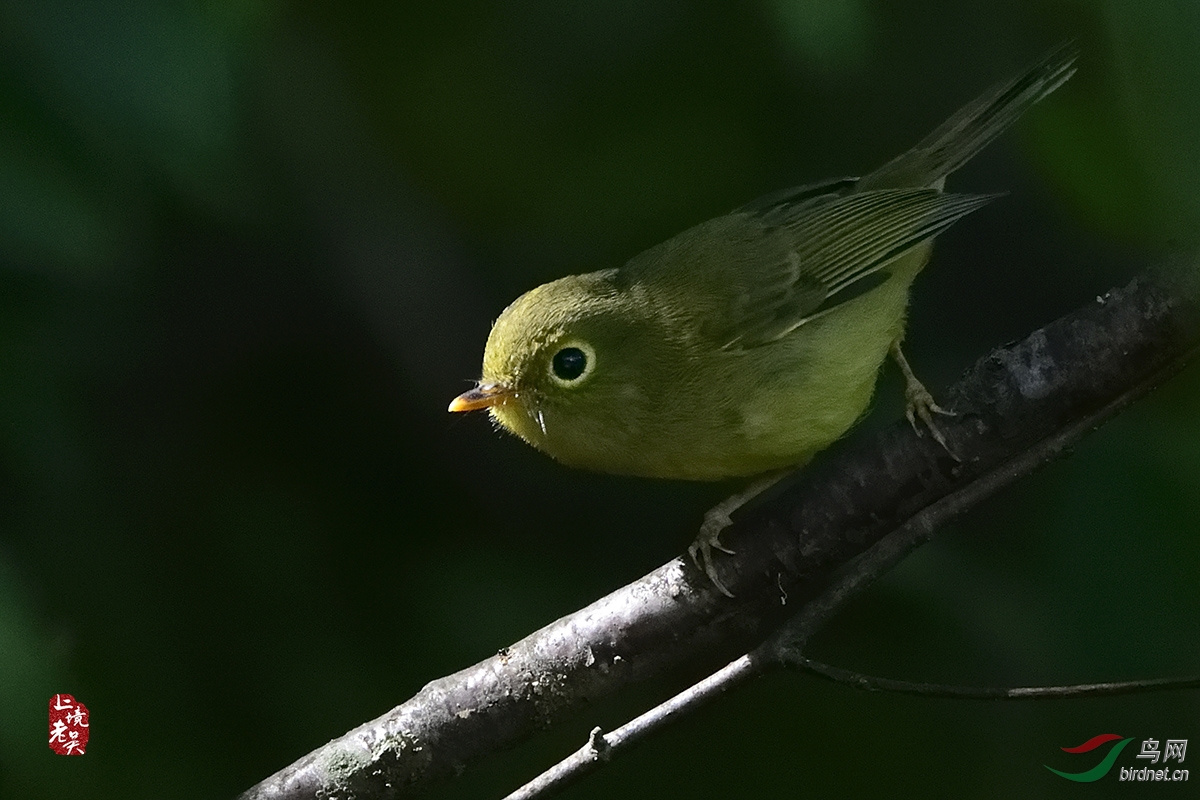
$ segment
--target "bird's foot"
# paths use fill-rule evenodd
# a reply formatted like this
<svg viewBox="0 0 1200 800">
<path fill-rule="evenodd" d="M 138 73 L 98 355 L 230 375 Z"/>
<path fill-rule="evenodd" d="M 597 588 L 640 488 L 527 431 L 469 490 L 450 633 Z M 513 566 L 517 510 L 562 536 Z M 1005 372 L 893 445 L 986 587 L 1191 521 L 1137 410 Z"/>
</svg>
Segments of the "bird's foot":
<svg viewBox="0 0 1200 800">
<path fill-rule="evenodd" d="M 957 414 L 938 405 L 932 395 L 915 375 L 903 354 L 897 341 L 891 347 L 892 354 L 903 374 L 905 385 L 906 408 L 905 415 L 917 436 L 923 436 L 922 426 L 917 423 L 918 419 L 930 433 L 933 439 L 952 457 L 957 461 L 962 461 L 951 449 L 934 419 L 934 414 L 952 417 Z"/>
<path fill-rule="evenodd" d="M 955 412 L 949 411 L 938 405 L 928 390 L 918 381 L 914 378 L 906 387 L 906 417 L 918 436 L 923 436 L 922 427 L 917 423 L 918 418 L 929 431 L 933 439 L 956 460 L 960 460 L 956 454 L 951 450 L 943 434 L 934 420 L 934 414 L 951 417 L 956 416 Z"/>
<path fill-rule="evenodd" d="M 688 553 L 696 567 L 703 571 L 720 592 L 730 598 L 735 597 L 719 578 L 713 562 L 713 551 L 716 550 L 733 556 L 734 551 L 721 543 L 719 534 L 732 524 L 732 519 L 728 511 L 720 504 L 707 512 L 696 539 L 688 548 Z"/>
<path fill-rule="evenodd" d="M 730 598 L 735 596 L 720 579 L 715 568 L 713 550 L 732 555 L 736 552 L 722 544 L 720 540 L 721 533 L 733 524 L 732 513 L 761 495 L 788 475 L 792 470 L 786 469 L 761 475 L 741 491 L 727 498 L 707 512 L 695 541 L 687 549 L 693 562 L 711 581 L 720 592 Z"/>
</svg>

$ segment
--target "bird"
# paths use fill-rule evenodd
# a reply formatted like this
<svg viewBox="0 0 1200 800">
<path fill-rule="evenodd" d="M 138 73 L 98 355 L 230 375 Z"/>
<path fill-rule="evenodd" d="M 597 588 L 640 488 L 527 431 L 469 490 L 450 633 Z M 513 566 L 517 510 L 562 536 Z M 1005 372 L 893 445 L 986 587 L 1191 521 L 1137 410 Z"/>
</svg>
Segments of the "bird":
<svg viewBox="0 0 1200 800">
<path fill-rule="evenodd" d="M 1063 42 L 1013 79 L 998 83 L 959 110 L 915 146 L 866 175 L 827 180 L 774 192 L 688 229 L 615 267 L 560 278 L 525 292 L 499 314 L 486 341 L 480 380 L 448 405 L 451 413 L 486 409 L 495 424 L 566 465 L 601 472 L 653 478 L 713 481 L 750 477 L 749 486 L 709 511 L 688 553 L 719 591 L 732 596 L 715 569 L 713 550 L 733 554 L 719 539 L 733 511 L 840 438 L 866 413 L 883 363 L 891 354 L 905 378 L 906 416 L 920 435 L 918 420 L 946 447 L 933 415 L 949 415 L 916 377 L 901 349 L 911 284 L 930 258 L 934 237 L 1000 195 L 945 192 L 945 179 L 1075 73 L 1078 50 L 1073 42 Z"/>
</svg>

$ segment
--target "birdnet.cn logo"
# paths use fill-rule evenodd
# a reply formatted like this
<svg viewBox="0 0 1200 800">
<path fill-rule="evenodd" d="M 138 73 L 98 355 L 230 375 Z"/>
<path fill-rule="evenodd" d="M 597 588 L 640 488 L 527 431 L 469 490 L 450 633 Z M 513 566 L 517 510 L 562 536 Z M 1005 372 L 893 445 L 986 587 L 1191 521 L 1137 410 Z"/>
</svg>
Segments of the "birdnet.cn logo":
<svg viewBox="0 0 1200 800">
<path fill-rule="evenodd" d="M 1190 770 L 1179 766 L 1185 761 L 1188 740 L 1172 738 L 1161 740 L 1154 738 L 1142 739 L 1140 750 L 1130 766 L 1121 765 L 1115 775 L 1118 781 L 1139 782 L 1147 781 L 1162 782 L 1187 782 Z M 1057 769 L 1048 765 L 1043 765 L 1050 771 L 1063 778 L 1077 782 L 1094 782 L 1109 775 L 1122 752 L 1135 739 L 1123 737 L 1117 734 L 1108 733 L 1096 735 L 1078 746 L 1061 748 L 1065 753 L 1087 757 L 1076 760 L 1077 766 L 1089 766 L 1089 768 L 1076 772 Z M 1098 763 L 1094 759 L 1104 752 Z"/>
</svg>

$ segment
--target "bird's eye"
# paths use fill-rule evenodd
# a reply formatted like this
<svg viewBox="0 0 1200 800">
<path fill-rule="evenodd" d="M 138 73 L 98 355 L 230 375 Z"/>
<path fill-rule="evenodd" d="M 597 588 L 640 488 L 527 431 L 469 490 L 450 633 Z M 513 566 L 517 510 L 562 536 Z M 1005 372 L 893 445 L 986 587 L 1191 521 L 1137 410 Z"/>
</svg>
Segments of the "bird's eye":
<svg viewBox="0 0 1200 800">
<path fill-rule="evenodd" d="M 567 347 L 558 351 L 553 358 L 553 368 L 556 376 L 565 381 L 573 381 L 579 378 L 587 368 L 587 356 L 581 349 L 574 347 Z"/>
<path fill-rule="evenodd" d="M 590 373 L 594 360 L 594 353 L 590 347 L 580 342 L 573 342 L 560 348 L 551 359 L 551 372 L 554 379 L 562 385 L 569 385 L 576 384 Z"/>
</svg>

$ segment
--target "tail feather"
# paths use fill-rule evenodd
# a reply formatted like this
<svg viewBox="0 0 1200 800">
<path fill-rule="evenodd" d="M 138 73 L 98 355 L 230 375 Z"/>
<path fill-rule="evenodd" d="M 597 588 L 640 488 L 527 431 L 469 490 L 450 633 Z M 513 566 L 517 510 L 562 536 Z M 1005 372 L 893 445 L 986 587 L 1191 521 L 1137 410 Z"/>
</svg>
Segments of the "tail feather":
<svg viewBox="0 0 1200 800">
<path fill-rule="evenodd" d="M 860 180 L 856 187 L 857 191 L 887 188 L 941 186 L 941 180 L 960 167 L 1010 126 L 1031 107 L 1056 89 L 1073 75 L 1079 51 L 1073 40 L 1061 44 L 1016 78 L 998 84 L 962 108 L 913 148 Z"/>
</svg>

